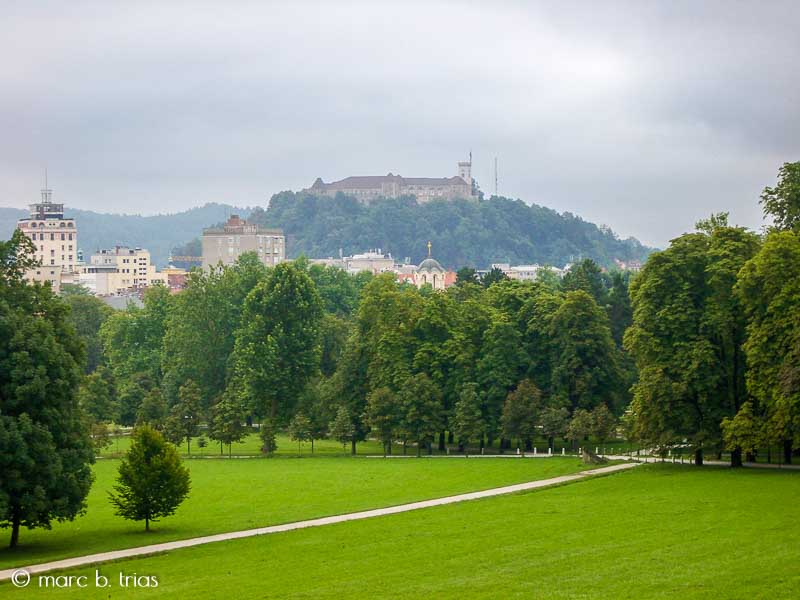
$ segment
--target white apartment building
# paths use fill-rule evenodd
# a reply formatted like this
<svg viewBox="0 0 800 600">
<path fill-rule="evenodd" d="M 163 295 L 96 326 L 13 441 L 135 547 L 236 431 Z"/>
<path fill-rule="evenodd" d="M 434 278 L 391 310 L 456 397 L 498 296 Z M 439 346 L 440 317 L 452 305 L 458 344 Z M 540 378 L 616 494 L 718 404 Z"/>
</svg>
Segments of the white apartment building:
<svg viewBox="0 0 800 600">
<path fill-rule="evenodd" d="M 40 266 L 29 271 L 26 276 L 29 280 L 41 282 L 50 281 L 55 293 L 60 290 L 62 276 L 75 271 L 77 261 L 77 228 L 74 218 L 64 218 L 64 205 L 52 203 L 52 190 L 46 188 L 41 191 L 42 199 L 40 203 L 30 204 L 30 217 L 18 221 L 17 226 L 33 243 L 36 250 L 33 256 L 39 261 Z"/>
</svg>

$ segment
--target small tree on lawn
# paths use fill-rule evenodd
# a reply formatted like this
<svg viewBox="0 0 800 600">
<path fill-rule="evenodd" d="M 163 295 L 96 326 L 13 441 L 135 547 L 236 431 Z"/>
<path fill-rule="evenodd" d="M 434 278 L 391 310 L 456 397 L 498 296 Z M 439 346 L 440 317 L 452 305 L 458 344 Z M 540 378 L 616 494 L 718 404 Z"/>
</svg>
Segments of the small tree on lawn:
<svg viewBox="0 0 800 600">
<path fill-rule="evenodd" d="M 312 445 L 312 455 L 313 453 L 313 434 L 311 421 L 302 412 L 298 412 L 289 423 L 288 432 L 291 439 L 298 442 L 298 453 L 301 453 L 301 444 L 307 441 L 311 441 Z"/>
<path fill-rule="evenodd" d="M 366 417 L 367 424 L 376 432 L 383 445 L 385 458 L 387 451 L 391 453 L 391 444 L 399 425 L 400 413 L 396 396 L 391 390 L 385 387 L 381 387 L 370 393 L 367 398 Z"/>
<path fill-rule="evenodd" d="M 187 454 L 190 454 L 191 438 L 199 436 L 202 410 L 200 388 L 191 380 L 179 388 L 179 401 L 173 408 L 167 424 L 167 437 L 176 444 L 185 439 L 187 443 Z"/>
<path fill-rule="evenodd" d="M 347 443 L 350 442 L 355 434 L 355 429 L 349 412 L 346 406 L 343 405 L 338 408 L 336 415 L 329 428 L 329 433 L 331 438 L 341 443 L 345 452 Z"/>
<path fill-rule="evenodd" d="M 480 399 L 477 392 L 477 384 L 473 383 L 467 383 L 463 387 L 458 400 L 455 405 L 454 424 L 454 433 L 463 445 L 467 454 L 470 441 L 479 441 L 483 438 L 485 430 L 485 425 L 481 409 Z"/>
<path fill-rule="evenodd" d="M 244 410 L 241 404 L 233 394 L 226 393 L 212 409 L 212 417 L 210 425 L 209 437 L 220 443 L 220 454 L 223 450 L 223 446 L 227 444 L 229 451 L 229 458 L 232 454 L 232 443 L 240 442 L 246 435 L 246 429 L 244 424 L 245 418 Z"/>
<path fill-rule="evenodd" d="M 150 522 L 172 515 L 187 496 L 190 489 L 190 478 L 188 470 L 181 462 L 176 450 L 166 442 L 160 433 L 148 426 L 143 426 L 136 429 L 132 437 L 132 445 L 119 465 L 117 483 L 114 487 L 114 492 L 109 492 L 109 498 L 115 509 L 116 514 L 126 519 L 137 521 L 145 520 L 145 530 L 149 531 Z"/>
<path fill-rule="evenodd" d="M 510 439 L 516 439 L 524 445 L 524 449 L 528 450 L 535 435 L 541 400 L 541 390 L 530 380 L 526 379 L 521 382 L 516 389 L 509 393 L 504 404 L 501 419 L 501 423 L 504 437 Z"/>
<path fill-rule="evenodd" d="M 584 409 L 576 409 L 567 429 L 567 437 L 573 442 L 573 449 L 577 448 L 578 441 L 585 439 L 592 431 L 594 424 L 594 420 L 591 413 Z"/>
<path fill-rule="evenodd" d="M 270 455 L 277 450 L 276 435 L 276 431 L 274 423 L 271 419 L 264 419 L 260 427 L 260 435 L 262 442 L 262 452 Z"/>
<path fill-rule="evenodd" d="M 540 417 L 543 434 L 548 438 L 548 446 L 552 451 L 554 448 L 554 441 L 556 437 L 562 438 L 566 436 L 566 432 L 569 424 L 569 413 L 566 407 L 560 407 L 550 406 L 543 410 Z"/>
</svg>

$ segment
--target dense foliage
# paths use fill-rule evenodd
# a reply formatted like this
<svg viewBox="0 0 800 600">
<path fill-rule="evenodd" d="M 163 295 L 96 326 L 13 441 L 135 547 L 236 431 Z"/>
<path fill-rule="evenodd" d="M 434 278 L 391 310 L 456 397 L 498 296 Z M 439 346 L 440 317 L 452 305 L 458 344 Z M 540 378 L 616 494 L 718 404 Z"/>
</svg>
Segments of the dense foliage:
<svg viewBox="0 0 800 600">
<path fill-rule="evenodd" d="M 0 527 L 11 527 L 11 547 L 18 545 L 20 527 L 50 527 L 52 521 L 70 520 L 85 510 L 85 502 L 92 480 L 90 465 L 95 459 L 88 426 L 76 399 L 85 361 L 82 343 L 69 318 L 69 307 L 51 292 L 50 285 L 26 284 L 22 276 L 32 265 L 33 246 L 18 230 L 8 242 L 0 242 Z"/>
<path fill-rule="evenodd" d="M 488 200 L 437 200 L 419 204 L 412 196 L 364 203 L 349 197 L 321 198 L 301 193 L 283 192 L 272 197 L 268 210 L 254 209 L 250 219 L 263 225 L 282 227 L 287 237 L 287 246 L 294 257 L 302 254 L 313 257 L 338 256 L 341 249 L 346 255 L 380 247 L 398 258 L 408 257 L 416 263 L 425 257 L 427 241 L 432 241 L 437 259 L 447 267 L 458 268 L 466 265 L 486 269 L 493 263 L 529 264 L 533 263 L 548 264 L 560 267 L 581 257 L 589 257 L 602 266 L 611 267 L 615 258 L 625 261 L 645 259 L 650 250 L 632 238 L 620 240 L 608 228 L 601 228 L 569 213 L 560 214 L 550 209 L 502 197 L 494 197 Z"/>
</svg>

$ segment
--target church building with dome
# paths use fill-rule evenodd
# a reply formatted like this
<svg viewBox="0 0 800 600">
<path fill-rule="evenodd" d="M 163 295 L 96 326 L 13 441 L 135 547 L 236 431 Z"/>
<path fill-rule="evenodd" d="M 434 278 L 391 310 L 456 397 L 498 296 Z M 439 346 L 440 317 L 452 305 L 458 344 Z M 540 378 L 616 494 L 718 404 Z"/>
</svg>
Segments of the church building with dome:
<svg viewBox="0 0 800 600">
<path fill-rule="evenodd" d="M 445 269 L 431 254 L 432 243 L 428 241 L 428 257 L 424 260 L 410 273 L 402 274 L 398 272 L 398 279 L 411 283 L 419 288 L 429 284 L 435 291 L 443 291 L 449 286 L 454 284 L 456 280 L 456 273 Z"/>
</svg>

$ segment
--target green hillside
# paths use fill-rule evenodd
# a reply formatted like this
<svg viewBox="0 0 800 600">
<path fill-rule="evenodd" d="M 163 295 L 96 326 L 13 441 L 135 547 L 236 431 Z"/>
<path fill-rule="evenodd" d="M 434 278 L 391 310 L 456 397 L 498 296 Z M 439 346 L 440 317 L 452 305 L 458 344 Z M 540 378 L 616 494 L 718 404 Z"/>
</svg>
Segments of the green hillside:
<svg viewBox="0 0 800 600">
<path fill-rule="evenodd" d="M 310 257 L 337 256 L 341 248 L 345 255 L 378 247 L 398 258 L 410 257 L 413 262 L 421 261 L 427 254 L 426 245 L 431 240 L 435 257 L 445 266 L 455 268 L 467 265 L 485 269 L 493 263 L 506 262 L 517 264 L 539 263 L 560 266 L 580 258 L 592 258 L 601 265 L 611 266 L 615 258 L 622 260 L 644 260 L 652 250 L 633 238 L 619 239 L 613 232 L 568 213 L 561 214 L 551 209 L 502 197 L 480 200 L 438 200 L 419 205 L 413 197 L 390 199 L 364 204 L 350 197 L 320 198 L 301 193 L 284 192 L 273 196 L 268 210 L 254 209 L 250 219 L 264 225 L 282 227 L 287 235 L 287 247 L 291 258 L 303 254 Z"/>
</svg>

